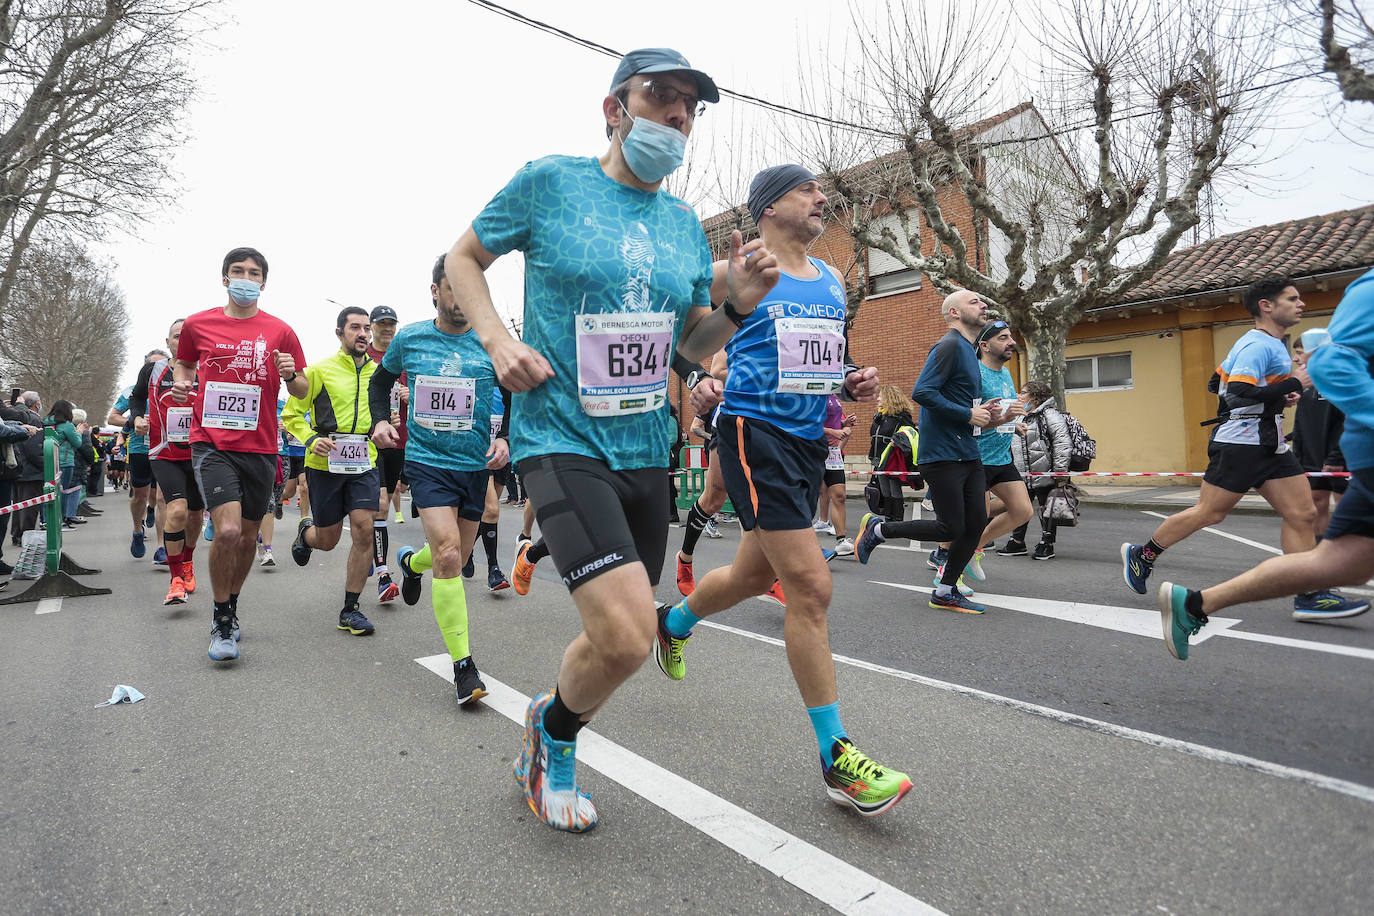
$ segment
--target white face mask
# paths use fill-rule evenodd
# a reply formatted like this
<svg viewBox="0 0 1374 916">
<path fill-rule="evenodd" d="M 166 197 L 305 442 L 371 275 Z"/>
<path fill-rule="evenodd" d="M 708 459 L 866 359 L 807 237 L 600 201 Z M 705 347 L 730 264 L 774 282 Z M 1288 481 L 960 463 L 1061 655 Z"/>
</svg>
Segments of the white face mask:
<svg viewBox="0 0 1374 916">
<path fill-rule="evenodd" d="M 645 118 L 632 118 L 626 109 L 625 114 L 632 122 L 631 130 L 622 139 L 622 149 L 627 165 L 639 180 L 648 184 L 657 183 L 682 165 L 688 138 L 677 129 Z"/>
</svg>

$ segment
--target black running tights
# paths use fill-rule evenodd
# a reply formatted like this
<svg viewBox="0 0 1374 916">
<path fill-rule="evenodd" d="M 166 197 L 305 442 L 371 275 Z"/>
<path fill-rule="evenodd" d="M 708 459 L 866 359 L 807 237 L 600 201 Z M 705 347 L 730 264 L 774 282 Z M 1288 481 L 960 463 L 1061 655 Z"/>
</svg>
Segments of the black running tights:
<svg viewBox="0 0 1374 916">
<path fill-rule="evenodd" d="M 904 538 L 932 542 L 949 542 L 949 554 L 942 583 L 955 587 L 959 576 L 977 549 L 987 521 L 985 498 L 986 489 L 984 471 L 980 461 L 950 461 L 923 464 L 918 467 L 928 486 L 928 491 L 936 516 L 934 520 L 911 520 L 882 523 L 883 539 Z"/>
</svg>

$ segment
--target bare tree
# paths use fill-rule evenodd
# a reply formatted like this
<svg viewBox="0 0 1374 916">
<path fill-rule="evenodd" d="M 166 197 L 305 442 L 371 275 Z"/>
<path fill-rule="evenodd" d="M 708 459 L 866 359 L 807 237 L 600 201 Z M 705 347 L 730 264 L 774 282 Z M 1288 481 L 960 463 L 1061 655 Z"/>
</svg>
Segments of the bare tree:
<svg viewBox="0 0 1374 916">
<path fill-rule="evenodd" d="M 111 278 L 111 265 L 96 260 L 77 242 L 38 239 L 30 247 L 15 281 L 5 333 L 0 339 L 0 356 L 4 362 L 6 375 L 19 387 L 37 390 L 48 404 L 61 396 L 87 409 L 92 417 L 103 417 L 114 398 L 126 353 L 125 332 L 130 320 L 123 293 Z"/>
<path fill-rule="evenodd" d="M 181 115 L 194 90 L 186 58 L 208 0 L 0 0 L 0 272 L 0 317 L 4 314 L 27 247 L 41 226 L 90 239 L 113 223 L 136 221 L 168 201 L 172 193 L 171 154 L 182 139 Z"/>
<path fill-rule="evenodd" d="M 1199 223 L 1202 194 L 1222 170 L 1239 164 L 1237 148 L 1255 129 L 1268 97 L 1254 90 L 1264 51 L 1262 27 L 1216 0 L 1161 5 L 1150 0 L 1064 0 L 1038 6 L 1035 21 L 1017 21 L 1013 5 L 891 3 L 883 16 L 853 14 L 859 52 L 831 55 L 833 70 L 804 72 L 811 99 L 842 119 L 867 125 L 866 132 L 830 124 L 795 130 L 799 155 L 818 165 L 828 185 L 834 217 L 847 227 L 860 260 L 864 249 L 877 249 L 929 278 L 939 291 L 970 288 L 992 303 L 1027 341 L 1031 375 L 1049 383 L 1062 400 L 1065 336 L 1090 307 L 1108 304 L 1155 273 L 1187 231 Z M 1037 45 L 1025 51 L 1021 74 L 1011 66 L 1018 36 Z"/>
<path fill-rule="evenodd" d="M 1324 58 L 1323 69 L 1336 76 L 1344 98 L 1350 101 L 1374 102 L 1374 70 L 1370 67 L 1374 58 L 1374 28 L 1354 0 L 1340 4 L 1333 0 L 1319 0 L 1320 22 L 1320 47 Z M 1349 45 L 1343 44 L 1342 40 L 1350 41 Z"/>
</svg>

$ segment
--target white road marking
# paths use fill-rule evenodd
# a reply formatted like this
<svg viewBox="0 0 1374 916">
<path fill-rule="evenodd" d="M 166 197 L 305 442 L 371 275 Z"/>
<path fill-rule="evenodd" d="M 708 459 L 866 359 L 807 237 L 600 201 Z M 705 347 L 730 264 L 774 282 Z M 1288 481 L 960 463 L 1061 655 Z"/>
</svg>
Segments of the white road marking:
<svg viewBox="0 0 1374 916">
<path fill-rule="evenodd" d="M 862 914 L 912 913 L 939 916 L 941 911 L 794 836 L 586 728 L 578 736 L 578 761 L 596 770 L 670 814 L 831 907 L 843 913 Z M 530 698 L 483 672 L 489 694 L 482 702 L 522 727 Z M 417 663 L 446 680 L 451 680 L 453 663 L 447 653 L 415 659 Z"/>
<path fill-rule="evenodd" d="M 1201 530 L 1277 555 L 1281 555 L 1282 550 L 1259 542 L 1225 532 L 1213 527 L 1205 527 Z M 1142 510 L 1143 514 L 1166 520 L 1168 515 L 1152 511 Z"/>
<path fill-rule="evenodd" d="M 1226 630 L 1217 635 L 1287 647 L 1311 650 L 1366 659 L 1374 660 L 1374 650 L 1339 645 L 1272 635 L 1247 632 L 1235 630 Z"/>
<path fill-rule="evenodd" d="M 1002 706 L 1113 737 L 1121 738 L 1202 758 L 1217 763 L 1239 767 L 1274 777 L 1340 793 L 1374 805 L 1374 788 L 1308 771 L 1095 719 L 958 684 L 939 680 L 833 653 L 832 658 L 838 663 L 898 678 L 937 689 L 992 702 Z M 697 625 L 731 633 L 785 649 L 783 640 L 711 621 L 703 621 Z"/>
<path fill-rule="evenodd" d="M 36 615 L 60 612 L 63 602 L 63 597 L 53 597 L 39 600 L 35 610 Z"/>
</svg>

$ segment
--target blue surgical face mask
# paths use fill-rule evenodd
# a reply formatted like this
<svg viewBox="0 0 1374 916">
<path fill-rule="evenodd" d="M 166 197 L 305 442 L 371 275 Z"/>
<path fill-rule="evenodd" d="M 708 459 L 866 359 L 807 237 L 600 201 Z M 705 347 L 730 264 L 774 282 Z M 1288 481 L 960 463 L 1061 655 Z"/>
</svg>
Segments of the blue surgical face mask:
<svg viewBox="0 0 1374 916">
<path fill-rule="evenodd" d="M 237 305 L 245 307 L 256 303 L 260 295 L 261 283 L 252 280 L 240 278 L 235 278 L 229 280 L 228 287 L 229 295 Z"/>
<path fill-rule="evenodd" d="M 682 165 L 687 143 L 687 137 L 675 128 L 655 122 L 648 118 L 633 118 L 625 111 L 626 116 L 632 120 L 632 128 L 622 140 L 622 149 L 627 165 L 638 179 L 648 185 L 658 182 Z"/>
</svg>

